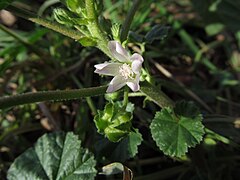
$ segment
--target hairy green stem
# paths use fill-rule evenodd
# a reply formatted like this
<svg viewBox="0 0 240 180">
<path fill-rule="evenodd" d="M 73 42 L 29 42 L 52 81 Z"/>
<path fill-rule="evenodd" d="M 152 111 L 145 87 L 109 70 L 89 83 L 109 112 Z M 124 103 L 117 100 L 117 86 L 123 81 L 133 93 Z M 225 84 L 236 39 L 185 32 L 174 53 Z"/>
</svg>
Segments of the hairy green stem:
<svg viewBox="0 0 240 180">
<path fill-rule="evenodd" d="M 86 7 L 88 18 L 90 21 L 88 25 L 87 26 L 92 36 L 98 39 L 99 41 L 97 43 L 97 47 L 108 56 L 111 58 L 112 58 L 112 56 L 108 48 L 108 42 L 109 40 L 107 36 L 101 29 L 98 22 L 98 17 L 96 12 L 94 0 L 86 0 L 85 3 L 86 3 Z"/>
<path fill-rule="evenodd" d="M 128 97 L 129 91 L 128 87 L 125 87 L 124 94 L 123 105 L 125 109 L 128 103 Z"/>
<path fill-rule="evenodd" d="M 138 8 L 140 7 L 142 0 L 135 0 L 132 7 L 131 8 L 128 13 L 126 17 L 126 19 L 122 27 L 121 34 L 120 33 L 120 38 L 121 42 L 124 42 L 127 38 L 132 22 L 135 14 Z"/>
<path fill-rule="evenodd" d="M 37 92 L 33 92 L 22 94 L 4 97 L 0 97 L 0 109 L 7 108 L 14 106 L 32 103 L 34 103 L 46 101 L 60 101 L 71 100 L 80 98 L 85 97 L 95 96 L 105 94 L 107 87 L 108 86 L 99 86 L 101 87 L 96 87 L 88 88 L 73 90 L 63 90 L 49 91 Z"/>
<path fill-rule="evenodd" d="M 158 105 L 159 106 L 163 108 L 164 107 L 174 107 L 174 103 L 165 93 L 161 91 L 160 87 L 155 87 L 148 83 L 143 83 L 141 86 L 141 87 L 140 91 L 145 95 L 152 101 Z"/>
<path fill-rule="evenodd" d="M 34 14 L 26 10 L 21 9 L 12 5 L 11 5 L 6 8 L 6 9 L 11 12 L 17 15 L 18 16 L 33 22 L 55 31 L 71 38 L 75 40 L 78 40 L 84 37 L 83 34 L 78 31 L 71 29 L 61 25 L 61 24 L 47 20 L 37 16 Z"/>
</svg>

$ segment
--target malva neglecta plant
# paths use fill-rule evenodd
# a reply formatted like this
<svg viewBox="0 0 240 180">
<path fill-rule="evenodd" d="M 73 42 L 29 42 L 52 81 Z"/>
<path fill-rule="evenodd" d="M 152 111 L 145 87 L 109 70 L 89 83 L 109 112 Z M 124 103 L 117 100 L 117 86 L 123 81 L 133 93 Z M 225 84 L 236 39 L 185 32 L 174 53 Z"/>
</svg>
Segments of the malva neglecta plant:
<svg viewBox="0 0 240 180">
<path fill-rule="evenodd" d="M 136 111 L 142 114 L 130 98 L 131 96 L 144 97 L 144 105 L 149 101 L 157 105 L 151 120 L 147 128 L 157 148 L 165 155 L 174 159 L 181 161 L 188 158 L 189 149 L 192 149 L 190 156 L 193 156 L 194 160 L 198 161 L 197 146 L 203 139 L 205 133 L 216 134 L 204 126 L 202 122 L 204 118 L 199 108 L 192 102 L 182 100 L 175 102 L 165 94 L 154 78 L 149 72 L 149 59 L 144 59 L 145 48 L 146 44 L 150 44 L 154 41 L 163 39 L 168 36 L 169 26 L 159 25 L 155 26 L 144 36 L 137 35 L 130 31 L 131 25 L 134 20 L 134 16 L 143 0 L 135 0 L 126 16 L 125 21 L 120 24 L 107 19 L 103 15 L 104 3 L 100 0 L 61 0 L 61 6 L 53 8 L 53 14 L 54 20 L 45 19 L 17 6 L 13 1 L 3 0 L 0 4 L 0 9 L 5 9 L 18 16 L 64 35 L 75 40 L 78 43 L 85 47 L 96 47 L 106 56 L 105 59 L 100 59 L 90 69 L 95 69 L 91 73 L 95 73 L 99 75 L 100 82 L 99 86 L 69 90 L 56 90 L 31 92 L 8 96 L 0 97 L 0 109 L 6 109 L 21 105 L 49 101 L 58 102 L 76 100 L 80 98 L 86 98 L 90 104 L 94 103 L 90 97 L 97 96 L 105 97 L 104 106 L 98 106 L 96 101 L 93 119 L 95 126 L 95 130 L 102 139 L 99 146 L 107 146 L 102 148 L 103 150 L 119 146 L 119 151 L 125 155 L 123 159 L 115 159 L 110 166 L 104 166 L 102 174 L 109 175 L 116 173 L 114 169 L 124 174 L 124 179 L 132 179 L 133 174 L 131 170 L 116 161 L 124 162 L 125 159 L 133 158 L 137 155 L 139 145 L 144 142 L 144 137 L 134 121 L 137 120 Z M 94 153 L 87 149 L 82 147 L 82 143 L 76 132 L 54 132 L 52 133 L 47 133 L 38 139 L 34 146 L 28 149 L 17 158 L 11 165 L 6 176 L 9 180 L 26 179 L 94 179 L 98 172 L 96 168 L 97 160 Z M 1 29 L 9 33 L 11 31 L 1 25 Z M 141 48 L 135 49 L 131 48 L 134 43 Z M 108 158 L 105 154 L 100 159 Z M 34 48 L 35 52 L 39 52 L 38 48 Z M 139 40 L 130 42 L 134 38 Z M 20 42 L 22 40 L 16 36 Z"/>
</svg>

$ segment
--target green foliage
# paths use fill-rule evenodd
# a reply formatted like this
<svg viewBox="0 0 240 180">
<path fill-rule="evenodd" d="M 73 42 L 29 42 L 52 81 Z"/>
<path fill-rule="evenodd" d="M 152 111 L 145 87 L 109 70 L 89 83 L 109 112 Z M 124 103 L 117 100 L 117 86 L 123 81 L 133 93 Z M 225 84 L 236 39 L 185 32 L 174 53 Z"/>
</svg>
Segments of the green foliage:
<svg viewBox="0 0 240 180">
<path fill-rule="evenodd" d="M 94 46 L 98 43 L 92 38 L 84 37 L 79 40 L 79 41 L 82 45 L 86 47 L 89 46 Z"/>
<path fill-rule="evenodd" d="M 157 112 L 152 122 L 150 127 L 153 139 L 155 140 L 158 146 L 166 155 L 180 157 L 184 155 L 188 151 L 188 147 L 193 147 L 201 141 L 204 134 L 204 127 L 202 123 L 202 116 L 194 105 L 190 103 L 180 102 L 182 103 L 177 103 L 174 110 L 167 107 L 162 109 L 161 112 Z"/>
<path fill-rule="evenodd" d="M 66 7 L 65 9 L 61 8 L 55 8 L 54 11 L 54 16 L 56 20 L 57 21 L 61 24 L 77 29 L 84 37 L 77 41 L 80 42 L 84 47 L 91 46 L 97 46 L 99 42 L 100 43 L 99 39 L 104 38 L 101 41 L 106 41 L 105 37 L 101 37 L 104 35 L 102 34 L 107 34 L 111 33 L 111 22 L 103 17 L 101 14 L 102 10 L 99 9 L 100 7 L 103 3 L 99 1 L 94 2 L 95 8 L 95 12 L 93 13 L 99 14 L 98 18 L 94 19 L 89 17 L 87 13 L 87 6 L 85 5 L 85 1 L 79 0 L 61 0 L 61 1 Z M 93 21 L 95 21 L 98 23 L 97 26 L 97 31 L 95 25 L 93 25 Z M 106 42 L 103 43 L 106 45 Z"/>
<path fill-rule="evenodd" d="M 112 28 L 111 29 L 111 30 L 113 37 L 114 40 L 120 41 L 120 26 L 121 28 L 120 24 L 117 23 L 113 24 Z"/>
<path fill-rule="evenodd" d="M 8 172 L 8 180 L 29 179 L 48 179 L 52 180 L 65 179 L 72 179 L 70 180 L 78 179 L 89 180 L 94 178 L 96 174 L 96 171 L 94 167 L 96 163 L 92 154 L 88 152 L 88 150 L 81 148 L 81 142 L 77 136 L 72 133 L 55 133 L 51 134 L 46 134 L 41 137 L 37 142 L 34 147 L 27 150 L 14 161 L 10 168 Z"/>
<path fill-rule="evenodd" d="M 143 139 L 142 140 L 142 135 L 139 133 L 137 129 L 135 131 L 137 132 L 130 132 L 128 138 L 128 147 L 129 157 L 132 158 L 138 153 L 138 148 L 137 148 L 141 143 Z"/>
<path fill-rule="evenodd" d="M 121 102 L 119 102 L 111 103 L 111 102 L 107 104 L 106 105 L 103 111 L 98 111 L 98 114 L 94 117 L 94 121 L 99 133 L 105 135 L 109 140 L 113 142 L 117 142 L 119 141 L 130 133 L 132 125 L 131 123 L 133 108 L 128 108 L 132 106 L 129 102 L 127 107 L 124 107 Z"/>
<path fill-rule="evenodd" d="M 15 0 L 1 0 L 0 5 L 0 10 L 5 8 Z"/>
<path fill-rule="evenodd" d="M 87 25 L 88 24 L 88 20 L 85 18 L 76 16 L 75 14 L 67 10 L 61 8 L 57 8 L 55 9 L 54 10 L 54 16 L 55 18 L 59 23 L 71 26 L 83 25 Z"/>
<path fill-rule="evenodd" d="M 55 8 L 53 12 L 55 19 L 61 24 L 68 25 L 66 26 L 74 27 L 84 34 L 86 36 L 77 41 L 82 45 L 86 47 L 89 46 L 95 46 L 97 43 L 95 38 L 91 37 L 90 36 L 89 30 L 86 28 L 86 24 L 87 26 L 89 22 L 88 19 L 81 16 L 79 16 L 76 14 L 74 14 L 74 11 L 72 12 L 65 9 L 59 8 Z M 74 4 L 71 4 L 72 0 L 71 2 L 69 2 L 71 6 L 71 10 L 75 8 Z M 88 36 L 90 37 L 85 37 Z"/>
<path fill-rule="evenodd" d="M 61 24 L 69 25 L 73 26 L 74 24 L 72 20 L 71 19 L 72 14 L 68 11 L 64 9 L 60 8 L 55 8 L 53 12 L 54 16 L 58 23 L 59 22 Z"/>
<path fill-rule="evenodd" d="M 96 144 L 95 146 L 96 150 L 100 156 L 104 156 L 113 161 L 118 161 L 123 162 L 128 159 L 131 158 L 135 157 L 138 152 L 138 147 L 141 143 L 143 139 L 142 140 L 142 135 L 139 133 L 137 129 L 134 129 L 134 131 L 131 131 L 127 136 L 117 143 L 115 143 L 111 142 L 104 138 L 99 139 Z"/>
<path fill-rule="evenodd" d="M 160 25 L 156 25 L 146 34 L 145 39 L 146 42 L 151 44 L 154 40 L 162 40 L 167 37 L 168 31 L 169 31 L 169 27 Z"/>
<path fill-rule="evenodd" d="M 205 31 L 206 31 L 208 35 L 212 36 L 217 34 L 221 32 L 223 30 L 224 26 L 223 24 L 219 23 L 212 23 L 214 24 L 210 24 L 206 26 Z"/>
<path fill-rule="evenodd" d="M 170 27 L 161 25 L 154 25 L 151 30 L 149 30 L 147 34 L 144 36 L 135 32 L 131 31 L 130 30 L 129 37 L 129 38 L 131 42 L 146 43 L 151 44 L 156 40 L 164 40 L 167 36 L 169 32 Z"/>
<path fill-rule="evenodd" d="M 223 27 L 224 26 L 225 26 L 233 31 L 237 31 L 240 30 L 240 28 L 239 23 L 235 23 L 240 21 L 240 3 L 239 1 L 231 0 L 215 0 L 211 1 L 207 0 L 197 1 L 199 0 L 193 0 L 193 5 L 195 8 L 204 19 L 206 24 L 215 24 L 217 23 L 219 28 L 221 23 Z"/>
<path fill-rule="evenodd" d="M 240 30 L 240 24 L 235 22 L 240 22 L 240 1 L 230 0 L 221 0 L 217 7 L 217 12 L 224 24 L 226 24 L 231 30 L 236 31 Z"/>
<path fill-rule="evenodd" d="M 82 13 L 82 9 L 86 8 L 85 7 L 85 2 L 82 0 L 61 0 L 61 2 L 65 3 L 69 10 L 78 14 L 81 14 Z"/>
</svg>

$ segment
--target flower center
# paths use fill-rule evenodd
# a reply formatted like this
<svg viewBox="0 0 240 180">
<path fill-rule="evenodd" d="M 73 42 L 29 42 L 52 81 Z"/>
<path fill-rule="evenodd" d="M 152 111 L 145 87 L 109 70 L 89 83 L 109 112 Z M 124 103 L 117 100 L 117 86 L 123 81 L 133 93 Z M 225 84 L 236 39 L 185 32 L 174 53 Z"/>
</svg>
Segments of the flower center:
<svg viewBox="0 0 240 180">
<path fill-rule="evenodd" d="M 128 79 L 129 78 L 133 79 L 134 73 L 131 68 L 130 66 L 125 63 L 124 65 L 123 63 L 123 65 L 119 67 L 119 71 L 120 75 L 124 77 L 124 79 Z"/>
</svg>

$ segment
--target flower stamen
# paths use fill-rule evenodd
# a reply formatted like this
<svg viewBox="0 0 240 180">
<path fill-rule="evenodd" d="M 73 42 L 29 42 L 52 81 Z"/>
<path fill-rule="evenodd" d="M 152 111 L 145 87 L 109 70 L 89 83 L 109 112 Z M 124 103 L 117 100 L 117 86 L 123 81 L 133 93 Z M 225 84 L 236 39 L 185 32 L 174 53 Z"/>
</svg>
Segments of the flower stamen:
<svg viewBox="0 0 240 180">
<path fill-rule="evenodd" d="M 124 63 L 123 65 L 119 67 L 119 73 L 123 78 L 127 80 L 127 79 L 131 78 L 132 80 L 134 77 L 133 78 L 134 74 L 134 73 L 131 68 L 128 64 Z"/>
</svg>

